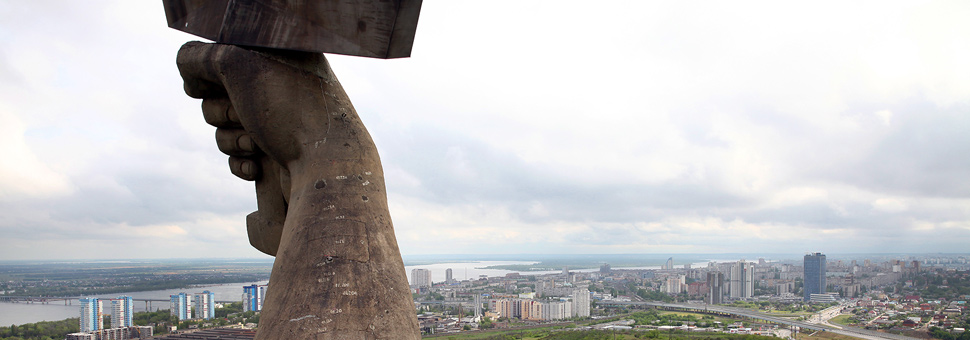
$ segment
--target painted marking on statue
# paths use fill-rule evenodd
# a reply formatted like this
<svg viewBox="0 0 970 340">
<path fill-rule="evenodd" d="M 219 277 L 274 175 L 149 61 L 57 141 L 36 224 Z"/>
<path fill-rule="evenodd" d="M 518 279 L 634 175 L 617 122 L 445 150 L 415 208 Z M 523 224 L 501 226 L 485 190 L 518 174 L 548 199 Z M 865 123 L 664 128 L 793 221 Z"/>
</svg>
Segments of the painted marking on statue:
<svg viewBox="0 0 970 340">
<path fill-rule="evenodd" d="M 341 220 L 346 218 L 346 216 L 342 215 L 338 215 L 340 216 L 336 216 L 335 219 L 337 220 Z"/>
<path fill-rule="evenodd" d="M 335 309 L 331 309 L 330 312 L 332 314 L 337 314 L 342 313 L 342 309 L 338 308 L 333 308 Z"/>
<path fill-rule="evenodd" d="M 370 183 L 369 181 L 365 181 L 361 184 L 364 186 L 366 186 L 370 184 Z"/>
<path fill-rule="evenodd" d="M 335 177 L 337 178 L 335 179 L 340 180 L 346 180 L 347 178 L 347 176 L 341 175 Z"/>
<path fill-rule="evenodd" d="M 301 317 L 288 320 L 291 322 L 299 321 L 310 318 L 317 318 L 317 316 L 313 315 L 308 315 Z"/>
<path fill-rule="evenodd" d="M 363 173 L 368 176 L 372 175 L 372 172 L 368 171 Z"/>
<path fill-rule="evenodd" d="M 335 282 L 334 287 L 339 288 L 345 288 L 349 287 L 349 283 L 336 283 Z"/>
<path fill-rule="evenodd" d="M 345 239 L 338 239 L 340 240 L 335 240 L 335 244 L 343 244 L 345 243 Z"/>
<path fill-rule="evenodd" d="M 319 140 L 314 143 L 314 148 L 318 148 L 321 144 L 325 144 L 326 142 L 326 138 L 321 139 L 323 140 Z"/>
<path fill-rule="evenodd" d="M 321 209 L 324 211 L 331 210 L 333 210 L 335 209 L 335 205 L 330 205 Z"/>
<path fill-rule="evenodd" d="M 341 294 L 347 296 L 354 296 L 358 295 L 358 292 L 356 291 L 345 291 Z"/>
</svg>

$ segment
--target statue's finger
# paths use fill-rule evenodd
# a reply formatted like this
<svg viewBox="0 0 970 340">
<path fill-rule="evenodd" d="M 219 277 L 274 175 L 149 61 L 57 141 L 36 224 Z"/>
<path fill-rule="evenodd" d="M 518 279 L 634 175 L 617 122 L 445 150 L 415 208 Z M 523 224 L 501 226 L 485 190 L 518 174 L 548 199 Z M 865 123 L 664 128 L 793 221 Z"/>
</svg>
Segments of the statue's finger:
<svg viewBox="0 0 970 340">
<path fill-rule="evenodd" d="M 205 43 L 193 41 L 185 44 L 181 47 L 177 55 L 177 65 L 184 82 L 184 89 L 187 95 L 194 98 L 203 98 L 221 96 L 227 96 L 220 77 L 217 62 L 219 58 L 225 51 L 225 45 Z"/>
<path fill-rule="evenodd" d="M 232 156 L 249 157 L 257 154 L 258 149 L 253 139 L 244 129 L 221 128 L 216 129 L 216 142 L 219 150 L 228 155 Z"/>
<path fill-rule="evenodd" d="M 203 99 L 202 106 L 202 110 L 205 121 L 209 124 L 218 127 L 241 127 L 241 125 L 237 114 L 228 97 L 213 97 Z"/>
<path fill-rule="evenodd" d="M 253 181 L 259 179 L 259 165 L 252 159 L 242 157 L 230 156 L 229 159 L 229 163 L 231 172 L 238 177 L 248 181 Z"/>
<path fill-rule="evenodd" d="M 261 251 L 272 256 L 277 254 L 280 242 L 287 209 L 287 199 L 283 190 L 282 175 L 280 165 L 268 157 L 264 156 L 259 158 L 261 175 L 259 180 L 255 182 L 258 211 L 254 212 L 247 216 L 247 228 L 250 241 L 252 245 Z"/>
</svg>

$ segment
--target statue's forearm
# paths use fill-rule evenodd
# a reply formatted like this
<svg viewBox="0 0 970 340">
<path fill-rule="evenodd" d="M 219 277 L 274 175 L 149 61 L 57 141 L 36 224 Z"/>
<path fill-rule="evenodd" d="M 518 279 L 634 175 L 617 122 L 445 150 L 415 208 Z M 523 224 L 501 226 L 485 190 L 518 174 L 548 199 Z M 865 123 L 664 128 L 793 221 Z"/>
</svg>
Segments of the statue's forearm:
<svg viewBox="0 0 970 340">
<path fill-rule="evenodd" d="M 259 330 L 259 339 L 325 339 L 340 335 L 357 334 L 356 338 L 418 339 L 419 335 L 414 316 L 414 308 L 388 210 L 382 169 L 375 147 L 360 122 L 351 122 L 348 128 L 360 127 L 355 131 L 330 130 L 336 136 L 343 134 L 353 138 L 328 138 L 326 144 L 307 149 L 300 161 L 291 164 L 289 206 Z"/>
<path fill-rule="evenodd" d="M 217 146 L 230 156 L 230 171 L 244 179 L 256 181 L 259 210 L 247 218 L 251 242 L 258 249 L 276 257 L 257 335 L 257 339 L 419 339 L 418 327 L 403 265 L 388 212 L 382 167 L 374 144 L 322 54 L 245 49 L 236 46 L 193 42 L 183 45 L 177 60 L 188 95 L 203 99 L 203 112 L 207 122 L 219 128 Z"/>
</svg>

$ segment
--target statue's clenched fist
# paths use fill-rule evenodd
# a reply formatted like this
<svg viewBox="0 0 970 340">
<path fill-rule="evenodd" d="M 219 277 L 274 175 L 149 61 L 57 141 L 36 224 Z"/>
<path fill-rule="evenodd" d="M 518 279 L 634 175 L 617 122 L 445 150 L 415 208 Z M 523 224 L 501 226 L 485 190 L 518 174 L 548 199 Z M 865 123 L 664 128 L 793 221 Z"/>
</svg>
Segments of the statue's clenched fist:
<svg viewBox="0 0 970 340">
<path fill-rule="evenodd" d="M 179 50 L 177 61 L 187 95 L 202 99 L 202 111 L 206 122 L 216 127 L 216 144 L 229 158 L 230 172 L 243 179 L 255 181 L 258 210 L 247 217 L 249 236 L 254 247 L 276 257 L 257 338 L 262 339 L 309 339 L 360 338 L 417 339 L 419 335 L 411 296 L 387 207 L 383 173 L 376 147 L 322 54 L 287 51 L 244 48 L 232 45 L 189 42 Z"/>
</svg>

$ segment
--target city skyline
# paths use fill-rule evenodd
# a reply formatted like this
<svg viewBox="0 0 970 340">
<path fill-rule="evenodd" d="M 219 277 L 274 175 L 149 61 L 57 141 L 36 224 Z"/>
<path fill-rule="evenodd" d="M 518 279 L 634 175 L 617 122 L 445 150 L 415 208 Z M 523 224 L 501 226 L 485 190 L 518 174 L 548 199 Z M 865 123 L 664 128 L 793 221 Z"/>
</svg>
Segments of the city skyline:
<svg viewBox="0 0 970 340">
<path fill-rule="evenodd" d="M 793 253 L 964 253 L 970 240 L 970 163 L 964 156 L 970 148 L 965 132 L 970 130 L 970 47 L 962 33 L 970 31 L 970 4 L 946 2 L 856 4 L 728 3 L 699 7 L 688 4 L 554 2 L 481 4 L 458 1 L 424 3 L 411 59 L 383 60 L 327 55 L 332 66 L 376 142 L 385 171 L 391 217 L 402 254 L 578 254 Z M 167 28 L 161 3 L 109 1 L 86 4 L 19 1 L 0 6 L 0 154 L 0 260 L 43 259 L 217 258 L 265 258 L 246 239 L 245 216 L 256 208 L 252 184 L 232 177 L 195 100 L 186 97 L 173 59 L 181 43 L 198 38 Z"/>
</svg>

